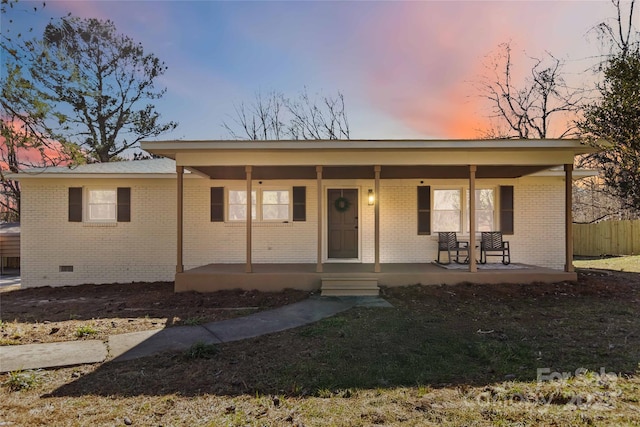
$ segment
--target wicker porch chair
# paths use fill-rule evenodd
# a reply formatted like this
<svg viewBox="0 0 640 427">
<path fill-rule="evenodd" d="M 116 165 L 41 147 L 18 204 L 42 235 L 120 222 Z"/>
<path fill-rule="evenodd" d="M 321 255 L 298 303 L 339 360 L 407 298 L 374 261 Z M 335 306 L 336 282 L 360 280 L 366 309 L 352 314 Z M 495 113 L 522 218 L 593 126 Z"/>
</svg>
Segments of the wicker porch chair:
<svg viewBox="0 0 640 427">
<path fill-rule="evenodd" d="M 454 261 L 461 264 L 460 259 L 461 252 L 465 257 L 462 263 L 467 263 L 469 259 L 469 251 L 468 242 L 461 242 L 457 240 L 456 232 L 438 232 L 438 257 L 437 262 L 440 264 L 450 264 L 452 259 L 452 253 L 455 252 L 455 257 Z M 445 263 L 440 261 L 440 256 L 441 252 L 448 252 L 448 262 Z"/>
<path fill-rule="evenodd" d="M 481 232 L 480 257 L 480 264 L 486 264 L 487 260 L 487 256 L 501 256 L 503 265 L 508 265 L 510 262 L 510 253 L 509 242 L 503 240 L 502 232 L 497 231 L 497 232 Z"/>
</svg>

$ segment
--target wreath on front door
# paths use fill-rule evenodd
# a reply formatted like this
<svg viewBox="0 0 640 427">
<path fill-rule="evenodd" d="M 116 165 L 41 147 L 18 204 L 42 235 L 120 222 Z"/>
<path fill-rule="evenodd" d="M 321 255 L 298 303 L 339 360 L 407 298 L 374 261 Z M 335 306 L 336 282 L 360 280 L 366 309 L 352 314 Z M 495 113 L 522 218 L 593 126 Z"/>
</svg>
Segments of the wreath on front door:
<svg viewBox="0 0 640 427">
<path fill-rule="evenodd" d="M 334 205 L 335 209 L 340 212 L 344 212 L 348 210 L 350 206 L 350 202 L 347 198 L 343 197 L 340 197 L 335 200 Z"/>
</svg>

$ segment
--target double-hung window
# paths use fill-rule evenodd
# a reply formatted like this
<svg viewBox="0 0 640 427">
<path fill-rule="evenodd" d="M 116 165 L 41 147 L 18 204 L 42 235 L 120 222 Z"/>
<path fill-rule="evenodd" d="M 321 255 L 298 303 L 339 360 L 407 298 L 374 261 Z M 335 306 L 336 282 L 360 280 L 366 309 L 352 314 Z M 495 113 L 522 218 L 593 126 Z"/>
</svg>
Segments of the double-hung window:
<svg viewBox="0 0 640 427">
<path fill-rule="evenodd" d="M 306 186 L 295 186 L 291 188 L 259 188 L 252 191 L 251 204 L 252 220 L 262 222 L 289 222 L 306 221 Z M 234 222 L 247 221 L 247 191 L 243 190 L 221 187 L 210 187 L 210 205 L 211 222 Z"/>
<path fill-rule="evenodd" d="M 127 187 L 109 188 L 94 188 L 70 187 L 68 190 L 68 222 L 92 222 L 96 223 L 123 222 L 131 222 L 131 188 Z"/>
<path fill-rule="evenodd" d="M 263 189 L 256 191 L 252 191 L 251 205 L 252 219 L 258 221 L 286 221 L 290 220 L 291 204 L 290 190 L 274 189 Z M 228 192 L 228 215 L 227 217 L 229 221 L 246 221 L 247 194 L 246 190 L 234 190 L 230 189 Z"/>
<path fill-rule="evenodd" d="M 470 223 L 469 204 L 469 189 L 464 190 L 466 197 L 462 198 L 463 188 L 457 188 L 455 189 L 433 189 L 432 229 L 434 232 L 445 231 L 453 231 L 466 234 L 469 233 Z M 475 199 L 476 231 L 494 231 L 495 205 L 494 189 L 489 188 L 475 190 Z"/>
<path fill-rule="evenodd" d="M 117 204 L 117 194 L 115 189 L 105 190 L 93 190 L 88 190 L 87 213 L 87 221 L 92 222 L 116 222 Z"/>
<path fill-rule="evenodd" d="M 432 232 L 450 231 L 461 232 L 462 223 L 461 218 L 462 209 L 461 189 L 435 189 L 433 192 L 433 217 Z"/>
<path fill-rule="evenodd" d="M 490 189 L 476 189 L 475 194 L 476 232 L 491 231 L 495 230 L 494 225 L 495 212 L 494 205 L 495 207 L 494 198 L 494 190 L 489 188 Z M 466 191 L 467 199 L 467 205 L 465 214 L 466 218 L 466 230 L 468 233 L 469 227 L 469 190 Z"/>
<path fill-rule="evenodd" d="M 268 221 L 271 220 L 276 220 L 285 221 L 289 219 L 289 213 L 290 199 L 288 190 L 263 190 L 261 199 L 262 203 L 262 220 Z"/>
<path fill-rule="evenodd" d="M 240 190 L 228 190 L 228 217 L 229 221 L 233 221 L 246 220 L 247 216 L 247 192 Z M 253 220 L 256 220 L 256 210 L 257 196 L 256 191 L 252 191 L 251 200 L 251 215 Z"/>
</svg>

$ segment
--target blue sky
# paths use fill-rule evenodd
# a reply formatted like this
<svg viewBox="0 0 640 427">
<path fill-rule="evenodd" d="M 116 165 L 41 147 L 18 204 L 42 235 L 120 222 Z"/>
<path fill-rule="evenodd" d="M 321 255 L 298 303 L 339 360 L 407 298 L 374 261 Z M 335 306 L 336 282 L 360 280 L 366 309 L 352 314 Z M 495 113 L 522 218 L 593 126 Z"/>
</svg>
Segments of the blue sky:
<svg viewBox="0 0 640 427">
<path fill-rule="evenodd" d="M 546 49 L 567 62 L 568 78 L 577 84 L 595 79 L 586 70 L 599 52 L 598 41 L 588 30 L 603 20 L 615 17 L 615 10 L 608 1 L 448 1 L 398 2 L 260 1 L 47 1 L 46 7 L 34 14 L 21 11 L 34 3 L 21 0 L 16 8 L 1 19 L 3 28 L 13 25 L 15 29 L 34 27 L 33 36 L 39 36 L 50 18 L 58 18 L 70 13 L 77 16 L 112 20 L 119 31 L 133 38 L 166 63 L 168 70 L 160 82 L 168 89 L 165 97 L 156 104 L 164 119 L 179 121 L 179 128 L 160 139 L 223 139 L 229 136 L 222 126 L 222 121 L 231 121 L 235 105 L 251 101 L 257 91 L 277 91 L 293 97 L 306 86 L 309 93 L 344 94 L 353 138 L 457 138 L 478 136 L 479 129 L 486 125 L 486 104 L 478 97 L 472 83 L 483 73 L 482 60 L 504 42 L 512 42 L 518 74 L 523 76 L 532 64 L 527 56 L 541 56 Z"/>
</svg>

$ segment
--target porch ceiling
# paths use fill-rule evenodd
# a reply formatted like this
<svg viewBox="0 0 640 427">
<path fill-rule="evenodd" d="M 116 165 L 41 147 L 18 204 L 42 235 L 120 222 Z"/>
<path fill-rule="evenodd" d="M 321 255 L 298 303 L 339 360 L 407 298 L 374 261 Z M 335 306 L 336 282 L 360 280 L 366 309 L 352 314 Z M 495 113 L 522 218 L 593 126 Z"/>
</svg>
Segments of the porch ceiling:
<svg viewBox="0 0 640 427">
<path fill-rule="evenodd" d="M 465 179 L 469 177 L 469 169 L 468 165 L 448 166 L 437 165 L 433 166 L 417 165 L 413 166 L 381 166 L 381 179 Z M 259 180 L 316 179 L 316 166 L 254 166 L 252 170 L 252 179 Z M 476 177 L 480 179 L 485 178 L 517 178 L 545 170 L 556 165 L 478 165 Z M 323 166 L 322 179 L 374 179 L 374 166 Z M 217 180 L 246 180 L 245 165 L 240 166 L 193 166 L 187 168 Z"/>
</svg>

